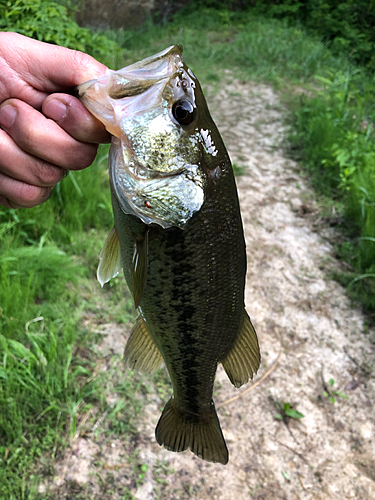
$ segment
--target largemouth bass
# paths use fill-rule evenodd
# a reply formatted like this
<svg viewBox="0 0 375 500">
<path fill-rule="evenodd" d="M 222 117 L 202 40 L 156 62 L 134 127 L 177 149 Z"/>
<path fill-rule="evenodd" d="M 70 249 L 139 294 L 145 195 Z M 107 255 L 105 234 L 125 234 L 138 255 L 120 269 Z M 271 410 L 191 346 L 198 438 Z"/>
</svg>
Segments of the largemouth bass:
<svg viewBox="0 0 375 500">
<path fill-rule="evenodd" d="M 172 381 L 173 396 L 165 406 L 155 431 L 157 442 L 169 450 L 178 452 L 189 449 L 204 460 L 227 464 L 228 452 L 212 398 L 213 386 L 218 363 L 222 364 L 231 382 L 238 388 L 254 376 L 260 364 L 260 353 L 256 334 L 244 306 L 244 292 L 246 269 L 246 252 L 237 191 L 229 157 L 219 133 L 210 115 L 199 82 L 183 60 L 181 46 L 175 45 L 162 52 L 118 71 L 109 70 L 104 77 L 80 85 L 78 89 L 82 102 L 102 122 L 113 136 L 109 159 L 109 170 L 115 224 L 104 245 L 100 258 L 98 278 L 102 285 L 122 269 L 140 315 L 125 347 L 125 360 L 133 369 L 152 373 L 164 361 Z"/>
</svg>

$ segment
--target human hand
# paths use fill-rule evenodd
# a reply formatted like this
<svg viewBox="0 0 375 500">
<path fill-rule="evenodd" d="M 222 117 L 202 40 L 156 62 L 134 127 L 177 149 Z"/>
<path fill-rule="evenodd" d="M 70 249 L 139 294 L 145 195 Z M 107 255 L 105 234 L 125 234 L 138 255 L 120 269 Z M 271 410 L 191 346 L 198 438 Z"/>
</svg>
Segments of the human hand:
<svg viewBox="0 0 375 500">
<path fill-rule="evenodd" d="M 110 142 L 110 136 L 101 123 L 91 115 L 77 98 L 68 94 L 78 85 L 88 80 L 102 76 L 106 71 L 106 67 L 88 55 L 62 47 L 37 41 L 15 33 L 0 32 L 0 204 L 10 208 L 32 207 L 44 202 L 49 196 L 55 184 L 61 180 L 67 170 L 79 170 L 87 167 L 94 161 L 98 143 Z"/>
</svg>

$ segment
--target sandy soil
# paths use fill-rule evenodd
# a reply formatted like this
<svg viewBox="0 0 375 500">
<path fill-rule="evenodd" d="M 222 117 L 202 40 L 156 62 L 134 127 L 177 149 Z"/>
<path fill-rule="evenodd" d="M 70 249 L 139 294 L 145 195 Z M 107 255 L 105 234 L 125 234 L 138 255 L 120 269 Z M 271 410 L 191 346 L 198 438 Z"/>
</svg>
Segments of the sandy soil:
<svg viewBox="0 0 375 500">
<path fill-rule="evenodd" d="M 367 329 L 362 313 L 351 307 L 342 287 L 327 278 L 327 269 L 334 264 L 330 242 L 333 230 L 321 226 L 316 230 L 311 216 L 316 210 L 312 195 L 292 161 L 287 158 L 283 145 L 285 132 L 279 98 L 269 86 L 234 82 L 209 99 L 210 107 L 234 163 L 244 168 L 244 174 L 237 178 L 247 245 L 248 265 L 246 304 L 259 336 L 262 356 L 261 368 L 254 382 L 261 381 L 257 386 L 233 402 L 225 402 L 246 390 L 248 386 L 235 390 L 219 366 L 215 395 L 215 402 L 230 454 L 228 466 L 203 462 L 190 452 L 174 454 L 160 448 L 155 440 L 154 431 L 162 404 L 156 391 L 147 395 L 143 412 L 139 422 L 137 446 L 139 463 L 146 464 L 138 482 L 129 471 L 129 449 L 122 435 L 103 443 L 94 438 L 94 434 L 78 435 L 66 455 L 56 466 L 53 484 L 41 486 L 41 491 L 56 491 L 56 498 L 100 498 L 150 500 L 159 499 L 238 500 L 251 499 L 266 500 L 375 499 L 375 420 L 374 416 L 375 384 L 374 371 L 375 331 Z M 121 354 L 127 333 L 117 325 L 107 325 L 102 327 L 104 347 Z M 284 403 L 288 403 L 303 414 L 305 418 L 278 420 L 274 418 Z M 111 474 L 112 490 L 102 490 L 109 470 Z M 98 466 L 97 459 L 99 451 L 103 459 Z M 262 381 L 263 376 L 273 367 L 272 372 Z M 332 402 L 327 392 L 337 401 Z"/>
</svg>

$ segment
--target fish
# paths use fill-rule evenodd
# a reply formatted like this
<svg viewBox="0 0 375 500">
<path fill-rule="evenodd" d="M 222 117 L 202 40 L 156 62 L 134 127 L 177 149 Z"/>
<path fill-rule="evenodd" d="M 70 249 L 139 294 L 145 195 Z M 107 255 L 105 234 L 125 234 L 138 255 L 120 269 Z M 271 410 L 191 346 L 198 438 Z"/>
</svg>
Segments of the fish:
<svg viewBox="0 0 375 500">
<path fill-rule="evenodd" d="M 164 361 L 172 383 L 173 395 L 164 407 L 155 431 L 156 441 L 168 450 L 178 452 L 189 449 L 202 460 L 227 465 L 229 454 L 213 401 L 213 389 L 217 366 L 221 363 L 232 384 L 237 388 L 252 379 L 260 364 L 260 354 L 257 336 L 245 306 L 246 249 L 236 184 L 229 156 L 218 130 L 211 116 L 199 82 L 182 57 L 182 45 L 174 45 L 159 53 L 117 71 L 108 69 L 104 77 L 81 84 L 78 88 L 79 97 L 88 110 L 101 121 L 112 135 L 109 157 L 109 172 L 114 220 L 114 225 L 105 242 L 101 253 L 97 276 L 102 286 L 122 270 L 140 315 L 125 346 L 124 358 L 131 370 L 154 373 Z"/>
</svg>

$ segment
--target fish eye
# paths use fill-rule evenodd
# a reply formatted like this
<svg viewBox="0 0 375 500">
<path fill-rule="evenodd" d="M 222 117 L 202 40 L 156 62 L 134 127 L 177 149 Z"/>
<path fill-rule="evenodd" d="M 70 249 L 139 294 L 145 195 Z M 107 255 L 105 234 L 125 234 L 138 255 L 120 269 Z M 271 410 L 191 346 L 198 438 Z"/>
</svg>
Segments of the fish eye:
<svg viewBox="0 0 375 500">
<path fill-rule="evenodd" d="M 190 101 L 186 100 L 179 100 L 173 104 L 172 109 L 172 114 L 176 121 L 181 125 L 188 125 L 192 123 L 195 117 L 196 113 L 196 109 Z"/>
</svg>

